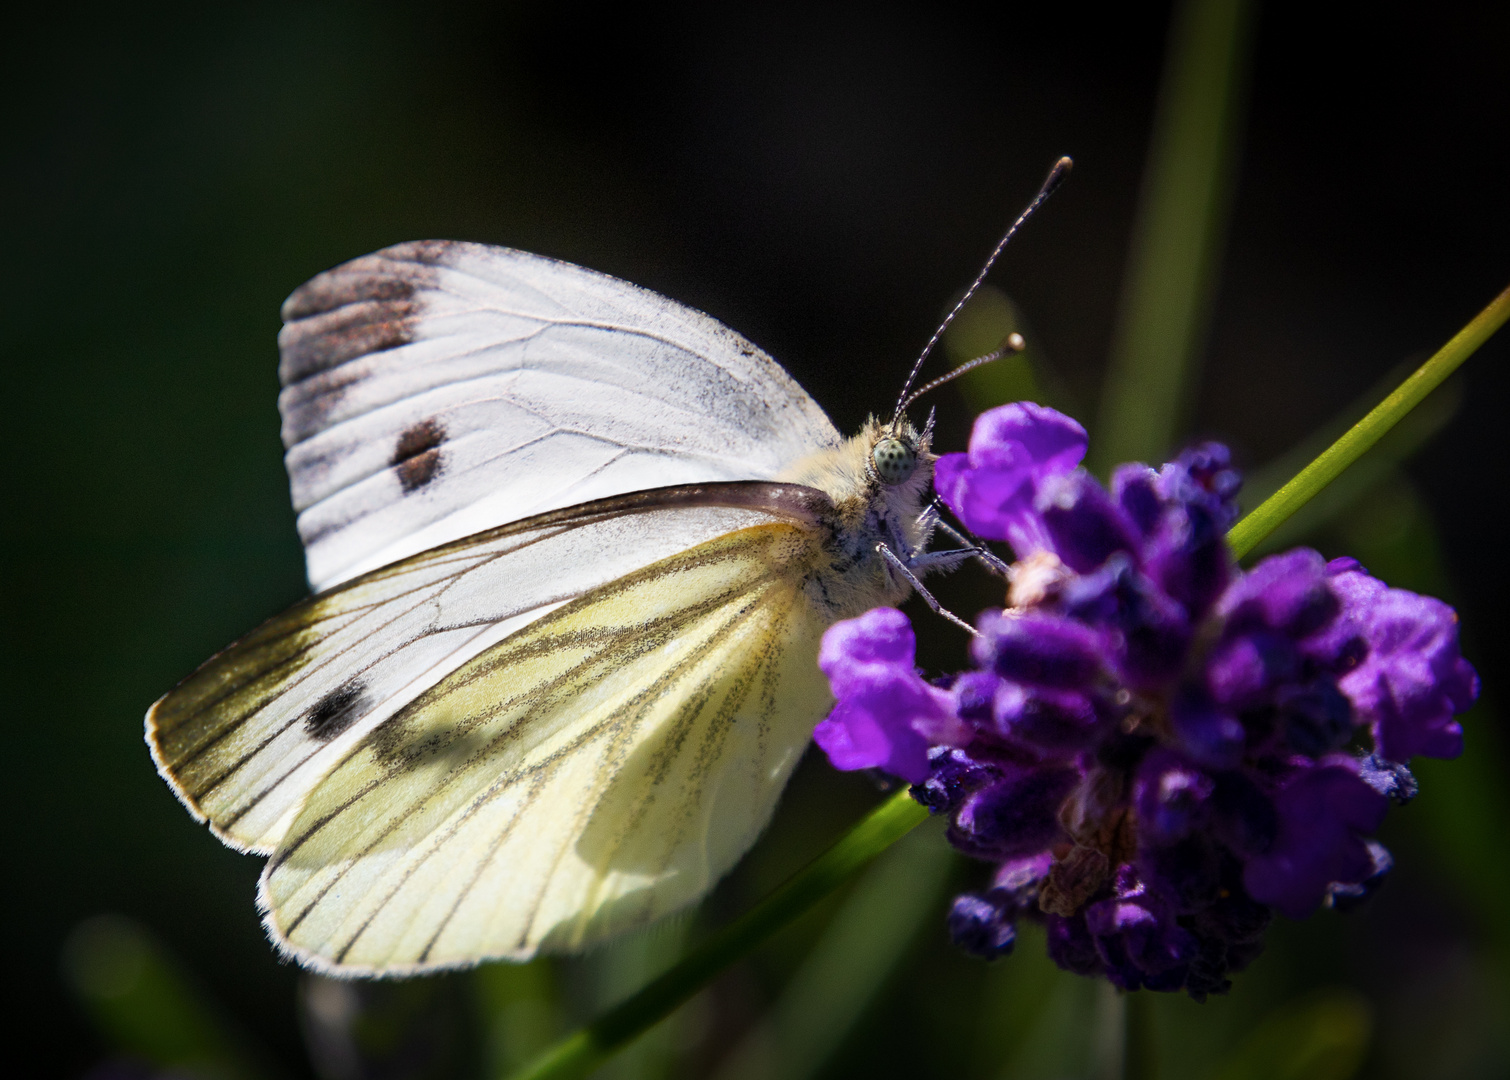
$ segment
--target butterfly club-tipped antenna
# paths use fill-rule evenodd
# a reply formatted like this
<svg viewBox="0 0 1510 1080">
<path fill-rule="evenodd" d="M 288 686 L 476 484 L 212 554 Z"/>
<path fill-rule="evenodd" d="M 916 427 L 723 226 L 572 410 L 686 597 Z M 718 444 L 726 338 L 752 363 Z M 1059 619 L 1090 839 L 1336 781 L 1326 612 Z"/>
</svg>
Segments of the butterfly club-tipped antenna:
<svg viewBox="0 0 1510 1080">
<path fill-rule="evenodd" d="M 949 326 L 982 285 L 987 275 L 1009 242 L 1024 224 L 1062 183 L 1072 167 L 1072 159 L 1064 155 L 1055 163 L 1035 196 L 1008 229 L 990 254 L 972 283 L 930 337 L 910 370 L 900 393 L 890 426 L 894 431 L 907 406 L 923 393 L 969 369 L 992 361 L 1022 348 L 1020 336 L 1014 334 L 1002 348 L 971 361 L 952 372 L 942 380 L 936 380 L 912 394 L 912 387 L 923 365 Z"/>
<path fill-rule="evenodd" d="M 1014 332 L 1007 337 L 997 349 L 959 365 L 943 375 L 930 381 L 912 393 L 898 406 L 897 414 L 899 418 L 918 399 L 935 389 L 970 371 L 1004 357 L 1024 351 L 1026 344 L 1021 334 Z M 929 429 L 931 433 L 934 410 L 930 410 Z"/>
</svg>

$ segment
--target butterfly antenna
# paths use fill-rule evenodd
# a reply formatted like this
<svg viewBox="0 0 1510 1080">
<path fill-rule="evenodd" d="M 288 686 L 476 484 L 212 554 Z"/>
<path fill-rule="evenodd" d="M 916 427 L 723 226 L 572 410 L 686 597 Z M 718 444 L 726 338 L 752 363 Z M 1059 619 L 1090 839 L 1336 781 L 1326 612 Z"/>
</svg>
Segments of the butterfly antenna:
<svg viewBox="0 0 1510 1080">
<path fill-rule="evenodd" d="M 1007 356 L 1021 352 L 1025 349 L 1025 341 L 1019 333 L 1012 333 L 999 348 L 960 365 L 916 390 L 898 405 L 898 415 L 904 413 L 918 399 L 934 389 L 947 383 L 969 371 Z"/>
<path fill-rule="evenodd" d="M 892 422 L 893 428 L 910 399 L 909 394 L 920 369 L 950 324 L 977 291 L 1007 244 L 1021 227 L 1060 185 L 1074 164 L 1068 156 L 1063 156 L 1055 163 L 1037 194 L 1002 237 L 988 258 L 975 279 L 958 302 L 946 316 L 930 338 L 912 367 L 899 395 Z"/>
</svg>

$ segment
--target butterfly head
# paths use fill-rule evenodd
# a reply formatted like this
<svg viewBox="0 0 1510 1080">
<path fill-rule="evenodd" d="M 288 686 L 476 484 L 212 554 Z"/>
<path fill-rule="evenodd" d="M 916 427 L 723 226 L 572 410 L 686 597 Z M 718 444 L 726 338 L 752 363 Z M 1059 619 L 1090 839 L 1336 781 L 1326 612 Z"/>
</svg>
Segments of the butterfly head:
<svg viewBox="0 0 1510 1080">
<path fill-rule="evenodd" d="M 927 424 L 917 428 L 903 416 L 888 423 L 875 418 L 868 421 L 854 441 L 859 476 L 856 494 L 873 516 L 899 523 L 914 520 L 930 498 L 935 455 L 930 452 L 933 432 L 933 418 L 930 413 Z"/>
<path fill-rule="evenodd" d="M 931 412 L 922 430 L 916 427 L 902 415 L 887 424 L 873 418 L 869 419 L 856 440 L 867 450 L 864 471 L 871 488 L 894 489 L 925 487 L 931 478 L 931 464 L 935 457 L 929 453 L 935 418 Z"/>
<path fill-rule="evenodd" d="M 909 587 L 891 572 L 877 552 L 882 544 L 897 552 L 923 551 L 932 528 L 923 512 L 930 499 L 935 456 L 930 451 L 932 424 L 919 429 L 902 417 L 889 422 L 872 416 L 854 437 L 797 462 L 777 479 L 817 488 L 832 499 L 831 542 L 826 546 L 835 561 L 823 578 L 825 602 L 860 612 L 879 603 L 900 601 Z M 878 581 L 885 583 L 884 594 L 879 600 L 874 590 Z"/>
</svg>

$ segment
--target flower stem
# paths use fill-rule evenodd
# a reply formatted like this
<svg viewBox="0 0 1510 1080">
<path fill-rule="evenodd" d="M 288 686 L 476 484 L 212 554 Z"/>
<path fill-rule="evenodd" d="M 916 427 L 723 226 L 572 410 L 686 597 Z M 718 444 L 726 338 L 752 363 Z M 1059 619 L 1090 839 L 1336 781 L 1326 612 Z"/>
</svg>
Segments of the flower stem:
<svg viewBox="0 0 1510 1080">
<path fill-rule="evenodd" d="M 552 1080 L 583 1076 L 618 1049 L 674 1011 L 728 965 L 741 958 L 853 876 L 859 870 L 928 817 L 928 812 L 904 790 L 880 805 L 823 854 L 803 868 L 751 910 L 708 939 L 662 975 L 588 1025 L 571 1034 L 512 1076 L 511 1080 Z"/>
<path fill-rule="evenodd" d="M 1386 398 L 1274 494 L 1235 525 L 1228 533 L 1228 541 L 1237 558 L 1242 558 L 1367 451 L 1442 382 L 1510 318 L 1510 288 L 1506 289 Z"/>
<path fill-rule="evenodd" d="M 1127 995 L 1125 1009 L 1124 1060 L 1122 1080 L 1156 1080 L 1158 1073 L 1153 1025 L 1154 1021 L 1152 991 L 1141 990 Z"/>
</svg>

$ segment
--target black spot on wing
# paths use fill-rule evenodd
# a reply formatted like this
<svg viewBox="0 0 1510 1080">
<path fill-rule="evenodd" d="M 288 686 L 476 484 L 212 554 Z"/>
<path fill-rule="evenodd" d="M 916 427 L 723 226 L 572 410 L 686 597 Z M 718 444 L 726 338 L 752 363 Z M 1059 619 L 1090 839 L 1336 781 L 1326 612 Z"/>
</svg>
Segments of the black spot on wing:
<svg viewBox="0 0 1510 1080">
<path fill-rule="evenodd" d="M 364 683 L 354 679 L 343 684 L 324 695 L 304 717 L 303 723 L 308 736 L 327 744 L 348 729 L 361 713 L 365 706 L 363 699 Z"/>
<path fill-rule="evenodd" d="M 397 473 L 404 493 L 408 494 L 426 485 L 440 473 L 442 466 L 442 452 L 440 447 L 446 436 L 446 429 L 438 419 L 428 418 L 413 425 L 400 434 L 390 463 Z"/>
</svg>

